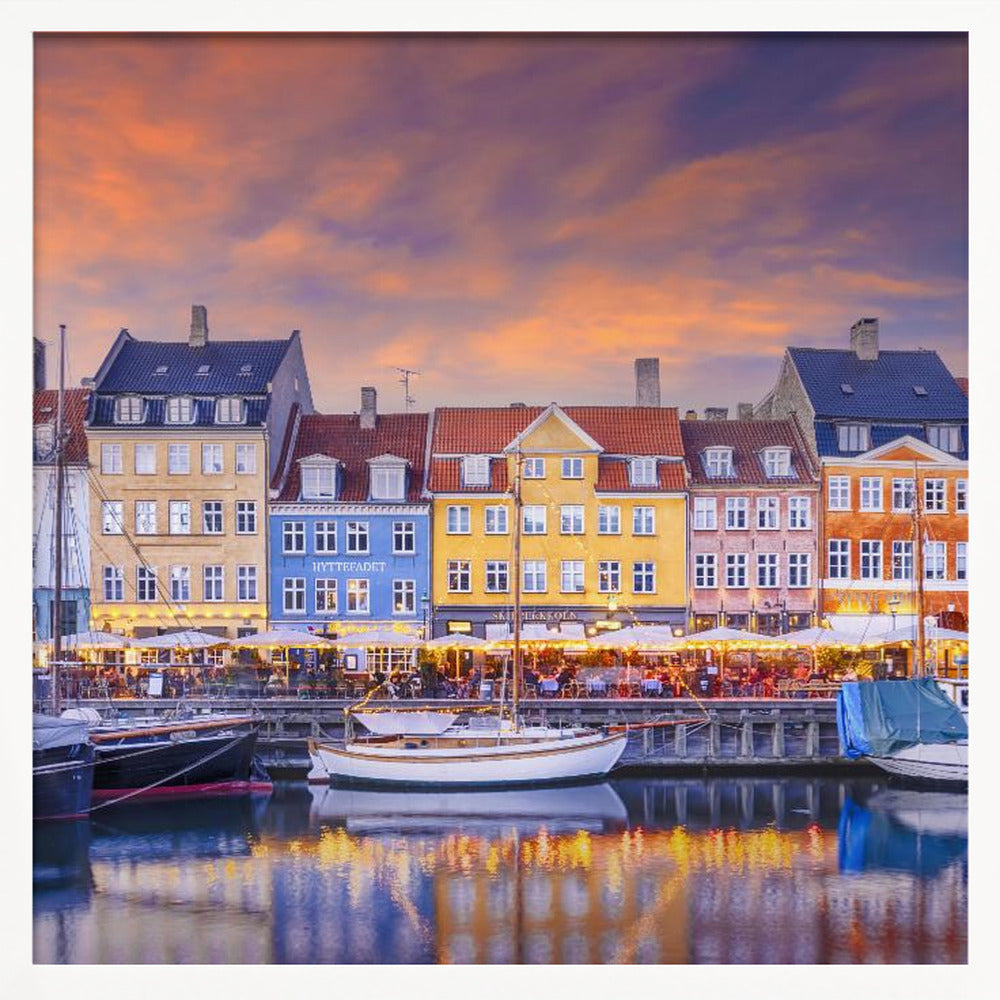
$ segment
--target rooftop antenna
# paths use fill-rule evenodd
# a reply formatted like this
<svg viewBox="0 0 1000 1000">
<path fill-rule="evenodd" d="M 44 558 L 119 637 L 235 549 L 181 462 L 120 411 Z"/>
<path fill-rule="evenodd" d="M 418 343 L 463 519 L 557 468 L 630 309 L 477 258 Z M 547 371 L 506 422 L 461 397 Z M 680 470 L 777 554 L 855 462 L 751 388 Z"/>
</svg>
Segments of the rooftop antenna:
<svg viewBox="0 0 1000 1000">
<path fill-rule="evenodd" d="M 416 399 L 410 394 L 410 376 L 423 374 L 419 371 L 397 366 L 395 369 L 401 376 L 398 381 L 404 387 L 404 407 L 405 411 L 409 412 L 414 404 Z"/>
</svg>

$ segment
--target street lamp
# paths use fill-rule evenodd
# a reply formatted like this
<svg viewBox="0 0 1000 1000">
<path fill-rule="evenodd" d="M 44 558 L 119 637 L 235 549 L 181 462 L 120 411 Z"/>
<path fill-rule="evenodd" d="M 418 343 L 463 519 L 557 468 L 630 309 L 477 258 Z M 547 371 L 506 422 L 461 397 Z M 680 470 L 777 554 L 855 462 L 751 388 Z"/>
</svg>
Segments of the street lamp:
<svg viewBox="0 0 1000 1000">
<path fill-rule="evenodd" d="M 901 600 L 897 594 L 893 594 L 893 596 L 886 601 L 892 616 L 893 630 L 895 630 L 896 624 L 896 617 L 898 608 L 901 604 Z"/>
<path fill-rule="evenodd" d="M 423 636 L 425 641 L 429 639 L 428 626 L 429 599 L 427 594 L 425 591 L 421 597 L 420 601 L 421 601 L 423 624 Z"/>
</svg>

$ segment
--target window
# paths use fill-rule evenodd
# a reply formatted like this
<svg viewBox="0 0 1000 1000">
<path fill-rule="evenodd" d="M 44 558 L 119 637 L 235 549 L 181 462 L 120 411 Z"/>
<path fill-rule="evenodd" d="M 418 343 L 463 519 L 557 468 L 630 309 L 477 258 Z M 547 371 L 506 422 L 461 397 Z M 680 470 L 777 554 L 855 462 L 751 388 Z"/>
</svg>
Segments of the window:
<svg viewBox="0 0 1000 1000">
<path fill-rule="evenodd" d="M 915 500 L 915 480 L 911 478 L 892 478 L 892 512 L 912 512 Z"/>
<path fill-rule="evenodd" d="M 257 506 L 256 501 L 236 501 L 236 534 L 256 534 L 257 528 Z"/>
<path fill-rule="evenodd" d="M 336 522 L 330 521 L 318 521 L 315 523 L 314 534 L 315 549 L 316 553 L 333 554 L 337 553 L 337 543 Z"/>
<path fill-rule="evenodd" d="M 541 479 L 545 478 L 545 459 L 540 457 L 524 458 L 522 468 L 524 478 L 529 479 Z"/>
<path fill-rule="evenodd" d="M 584 508 L 580 505 L 563 505 L 560 509 L 560 530 L 561 534 L 571 535 L 584 534 Z"/>
<path fill-rule="evenodd" d="M 838 428 L 838 449 L 843 452 L 863 452 L 869 448 L 869 426 L 865 424 L 840 424 Z"/>
<path fill-rule="evenodd" d="M 168 474 L 188 474 L 190 471 L 190 458 L 189 445 L 185 443 L 181 444 L 168 444 Z"/>
<path fill-rule="evenodd" d="M 634 487 L 639 486 L 658 486 L 657 473 L 657 463 L 655 458 L 634 458 L 629 461 L 630 477 L 630 485 Z"/>
<path fill-rule="evenodd" d="M 933 478 L 924 479 L 924 511 L 929 512 L 946 512 L 946 479 Z"/>
<path fill-rule="evenodd" d="M 584 562 L 579 560 L 562 560 L 561 565 L 561 593 L 582 593 L 584 589 Z"/>
<path fill-rule="evenodd" d="M 301 521 L 282 521 L 282 539 L 283 545 L 282 549 L 284 553 L 304 553 L 306 549 L 305 542 L 305 523 Z"/>
<path fill-rule="evenodd" d="M 203 569 L 203 582 L 204 602 L 220 602 L 224 600 L 224 567 L 220 565 L 205 565 Z"/>
<path fill-rule="evenodd" d="M 223 445 L 216 443 L 204 443 L 202 446 L 202 474 L 220 474 L 224 471 L 223 456 Z"/>
<path fill-rule="evenodd" d="M 168 505 L 169 519 L 169 530 L 170 534 L 190 534 L 191 529 L 190 518 L 190 501 L 175 501 L 171 500 Z"/>
<path fill-rule="evenodd" d="M 756 502 L 757 520 L 757 528 L 763 530 L 777 530 L 779 526 L 779 506 L 777 497 L 758 497 Z"/>
<path fill-rule="evenodd" d="M 319 465 L 301 466 L 302 484 L 302 498 L 307 499 L 313 499 L 334 498 L 336 494 L 336 465 L 331 464 Z"/>
<path fill-rule="evenodd" d="M 747 555 L 743 553 L 727 553 L 726 558 L 726 588 L 739 589 L 748 587 L 747 572 Z"/>
<path fill-rule="evenodd" d="M 253 565 L 238 565 L 237 570 L 237 601 L 248 602 L 257 600 L 257 567 Z"/>
<path fill-rule="evenodd" d="M 621 592 L 621 563 L 617 561 L 599 561 L 598 566 L 598 590 L 602 593 L 616 594 Z"/>
<path fill-rule="evenodd" d="M 851 510 L 850 495 L 850 478 L 846 476 L 831 476 L 828 481 L 828 510 Z"/>
<path fill-rule="evenodd" d="M 485 509 L 485 522 L 484 526 L 486 534 L 508 534 L 508 509 L 504 506 L 487 506 Z"/>
<path fill-rule="evenodd" d="M 655 509 L 650 506 L 637 506 L 633 508 L 633 535 L 653 535 L 655 532 Z"/>
<path fill-rule="evenodd" d="M 167 400 L 166 411 L 166 422 L 171 424 L 184 423 L 191 423 L 193 419 L 193 404 L 191 398 L 187 397 L 173 397 Z"/>
<path fill-rule="evenodd" d="M 414 614 L 416 601 L 415 594 L 415 581 L 407 579 L 394 579 L 392 585 L 393 614 Z"/>
<path fill-rule="evenodd" d="M 638 594 L 650 594 L 655 593 L 656 589 L 655 582 L 655 563 L 650 561 L 633 562 L 633 593 Z"/>
<path fill-rule="evenodd" d="M 203 521 L 203 534 L 223 534 L 223 508 L 222 501 L 204 501 L 202 505 Z"/>
<path fill-rule="evenodd" d="M 315 608 L 317 613 L 332 613 L 337 611 L 337 579 L 317 578 L 315 582 Z"/>
<path fill-rule="evenodd" d="M 957 542 L 955 548 L 955 579 L 959 581 L 967 581 L 967 542 Z"/>
<path fill-rule="evenodd" d="M 283 599 L 283 611 L 287 614 L 304 614 L 306 610 L 305 605 L 305 579 L 300 577 L 284 577 L 282 589 Z"/>
<path fill-rule="evenodd" d="M 828 544 L 828 575 L 830 579 L 846 580 L 850 578 L 850 541 L 846 539 L 829 539 Z"/>
<path fill-rule="evenodd" d="M 137 569 L 137 582 L 136 595 L 137 601 L 144 602 L 152 602 L 156 600 L 156 569 L 151 567 L 139 566 Z"/>
<path fill-rule="evenodd" d="M 447 565 L 447 579 L 449 592 L 456 593 L 464 593 L 471 592 L 471 562 L 467 560 L 448 560 Z"/>
<path fill-rule="evenodd" d="M 715 497 L 695 497 L 694 502 L 694 520 L 693 524 L 694 530 L 715 530 L 717 526 L 717 502 Z"/>
<path fill-rule="evenodd" d="M 882 564 L 882 542 L 878 540 L 861 540 L 860 545 L 860 556 L 861 562 L 860 575 L 861 579 L 874 580 L 879 580 L 883 579 Z"/>
<path fill-rule="evenodd" d="M 257 471 L 257 461 L 256 463 L 257 449 L 256 444 L 252 443 L 237 443 L 236 448 L 236 455 L 235 470 L 237 474 L 244 475 L 254 475 Z"/>
<path fill-rule="evenodd" d="M 405 466 L 398 463 L 386 464 L 377 464 L 371 463 L 370 467 L 371 495 L 373 499 L 392 500 L 402 499 L 404 494 Z"/>
<path fill-rule="evenodd" d="M 465 486 L 481 486 L 490 484 L 490 461 L 489 456 L 481 455 L 464 456 L 462 463 L 462 481 Z"/>
<path fill-rule="evenodd" d="M 142 401 L 140 397 L 129 396 L 116 399 L 115 418 L 115 422 L 120 424 L 133 423 L 140 423 L 142 420 Z"/>
<path fill-rule="evenodd" d="M 119 566 L 104 566 L 103 571 L 103 599 L 107 602 L 120 602 L 124 600 L 124 575 L 123 568 Z"/>
<path fill-rule="evenodd" d="M 742 530 L 748 528 L 748 501 L 746 497 L 727 497 L 725 501 L 726 523 L 726 530 Z"/>
<path fill-rule="evenodd" d="M 946 580 L 946 543 L 942 541 L 929 541 L 924 543 L 923 555 L 924 561 L 924 580 Z"/>
<path fill-rule="evenodd" d="M 927 430 L 927 440 L 932 446 L 949 453 L 956 453 L 962 451 L 962 439 L 960 425 L 928 425 Z"/>
<path fill-rule="evenodd" d="M 698 589 L 716 588 L 717 584 L 717 556 L 713 553 L 697 553 L 694 558 L 694 586 Z"/>
<path fill-rule="evenodd" d="M 564 457 L 561 463 L 562 479 L 579 479 L 583 478 L 583 459 L 580 457 Z"/>
<path fill-rule="evenodd" d="M 498 593 L 506 593 L 509 589 L 509 565 L 507 561 L 486 561 L 485 588 L 487 592 Z"/>
<path fill-rule="evenodd" d="M 778 553 L 757 553 L 757 586 L 763 588 L 778 588 L 779 581 Z"/>
<path fill-rule="evenodd" d="M 146 444 L 136 443 L 134 451 L 134 466 L 136 475 L 156 475 L 156 450 L 154 444 Z"/>
<path fill-rule="evenodd" d="M 415 524 L 411 521 L 394 521 L 392 525 L 392 538 L 393 554 L 415 554 Z"/>
<path fill-rule="evenodd" d="M 461 505 L 449 505 L 447 509 L 447 525 L 446 529 L 448 534 L 466 534 L 470 533 L 470 510 L 469 506 Z"/>
<path fill-rule="evenodd" d="M 107 535 L 116 534 L 122 534 L 124 530 L 123 523 L 123 501 L 103 501 L 101 505 L 102 519 L 102 533 Z"/>
<path fill-rule="evenodd" d="M 598 534 L 620 534 L 621 530 L 620 521 L 620 507 L 616 505 L 599 505 L 598 510 Z"/>
<path fill-rule="evenodd" d="M 347 579 L 347 612 L 353 614 L 370 614 L 369 593 L 369 579 Z"/>
<path fill-rule="evenodd" d="M 892 580 L 909 581 L 913 579 L 913 541 L 892 541 Z"/>
<path fill-rule="evenodd" d="M 101 470 L 102 474 L 122 474 L 123 470 L 122 461 L 122 448 L 121 444 L 101 444 Z"/>
<path fill-rule="evenodd" d="M 810 563 L 811 557 L 809 553 L 788 553 L 788 588 L 805 588 L 810 586 Z"/>
<path fill-rule="evenodd" d="M 806 530 L 810 528 L 811 516 L 811 501 L 809 497 L 801 497 L 793 496 L 788 498 L 788 526 L 790 530 Z"/>
<path fill-rule="evenodd" d="M 881 477 L 866 477 L 862 476 L 860 482 L 860 509 L 864 511 L 879 511 L 883 510 L 882 493 L 882 486 L 883 482 Z"/>
<path fill-rule="evenodd" d="M 764 450 L 764 460 L 765 472 L 768 478 L 785 477 L 790 476 L 790 451 L 786 448 L 773 448 Z"/>
<path fill-rule="evenodd" d="M 524 534 L 546 534 L 546 507 L 543 505 L 525 505 L 522 509 L 522 529 Z"/>
<path fill-rule="evenodd" d="M 176 565 L 170 567 L 170 592 L 172 601 L 181 602 L 190 602 L 190 567 L 186 565 Z"/>
<path fill-rule="evenodd" d="M 235 397 L 223 397 L 218 400 L 216 404 L 216 423 L 223 424 L 230 424 L 242 422 L 243 416 L 242 403 L 242 399 Z"/>
<path fill-rule="evenodd" d="M 136 501 L 135 510 L 136 534 L 145 534 L 149 535 L 156 534 L 156 501 Z"/>
<path fill-rule="evenodd" d="M 524 560 L 523 565 L 523 590 L 527 593 L 542 593 L 547 591 L 547 563 L 543 560 Z"/>
<path fill-rule="evenodd" d="M 364 554 L 369 552 L 369 522 L 349 521 L 346 524 L 346 544 L 348 553 Z"/>
<path fill-rule="evenodd" d="M 732 464 L 732 450 L 728 449 L 709 449 L 705 451 L 704 460 L 707 476 L 715 478 L 723 478 L 732 477 L 733 473 Z"/>
<path fill-rule="evenodd" d="M 202 364 L 204 365 L 199 365 L 195 373 L 196 376 L 201 377 L 205 377 L 210 373 L 211 367 L 209 364 Z"/>
<path fill-rule="evenodd" d="M 958 479 L 955 481 L 956 497 L 956 502 L 955 511 L 961 513 L 968 513 L 968 485 L 966 479 Z"/>
</svg>

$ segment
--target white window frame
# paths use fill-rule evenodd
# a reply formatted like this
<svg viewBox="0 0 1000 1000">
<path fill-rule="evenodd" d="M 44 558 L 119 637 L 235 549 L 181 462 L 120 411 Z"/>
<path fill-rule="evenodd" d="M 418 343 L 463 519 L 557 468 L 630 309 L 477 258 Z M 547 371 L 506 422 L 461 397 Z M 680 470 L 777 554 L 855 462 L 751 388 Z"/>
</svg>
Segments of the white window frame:
<svg viewBox="0 0 1000 1000">
<path fill-rule="evenodd" d="M 301 493 L 302 499 L 332 499 L 336 498 L 337 480 L 336 471 L 337 467 L 335 463 L 325 463 L 321 464 L 300 465 L 301 487 Z"/>
<path fill-rule="evenodd" d="M 847 580 L 851 579 L 851 546 L 850 539 L 840 538 L 828 538 L 827 553 L 828 579 Z"/>
<path fill-rule="evenodd" d="M 725 531 L 740 531 L 749 530 L 749 509 L 748 498 L 744 496 L 725 497 Z"/>
<path fill-rule="evenodd" d="M 490 457 L 486 455 L 467 455 L 462 458 L 462 480 L 463 486 L 489 486 L 491 481 L 490 472 Z"/>
<path fill-rule="evenodd" d="M 236 502 L 236 535 L 252 535 L 257 534 L 257 505 L 256 501 L 237 501 Z M 243 527 L 241 529 L 241 518 Z"/>
<path fill-rule="evenodd" d="M 758 588 L 767 589 L 776 589 L 780 587 L 780 569 L 779 552 L 756 552 L 756 584 Z"/>
<path fill-rule="evenodd" d="M 119 443 L 102 443 L 101 448 L 101 473 L 104 475 L 118 475 L 123 474 L 122 451 L 122 445 Z"/>
<path fill-rule="evenodd" d="M 348 614 L 359 615 L 370 614 L 370 582 L 368 578 L 351 578 L 347 580 L 346 595 L 347 606 L 346 610 Z"/>
<path fill-rule="evenodd" d="M 891 481 L 891 512 L 896 513 L 913 513 L 916 496 L 916 484 L 913 477 L 893 477 Z"/>
<path fill-rule="evenodd" d="M 522 533 L 526 535 L 547 535 L 547 507 L 543 505 L 523 505 L 522 510 Z"/>
<path fill-rule="evenodd" d="M 416 583 L 415 579 L 397 578 L 392 580 L 392 615 L 414 615 L 416 611 Z"/>
<path fill-rule="evenodd" d="M 446 565 L 446 575 L 447 589 L 449 593 L 470 593 L 472 589 L 471 582 L 472 582 L 471 561 L 466 559 L 460 560 L 447 560 Z"/>
<path fill-rule="evenodd" d="M 923 480 L 923 496 L 924 500 L 923 513 L 947 513 L 947 478 L 928 477 Z"/>
<path fill-rule="evenodd" d="M 258 598 L 258 581 L 257 566 L 252 564 L 237 565 L 237 602 L 256 602 Z"/>
<path fill-rule="evenodd" d="M 584 593 L 584 560 L 561 560 L 560 571 L 560 593 Z"/>
<path fill-rule="evenodd" d="M 629 460 L 630 486 L 635 487 L 645 486 L 654 487 L 658 485 L 657 472 L 657 460 L 653 457 L 636 457 Z"/>
<path fill-rule="evenodd" d="M 406 520 L 393 520 L 391 532 L 392 542 L 392 554 L 411 555 L 416 554 L 416 526 L 414 521 Z"/>
<path fill-rule="evenodd" d="M 747 589 L 749 585 L 748 564 L 747 553 L 725 553 L 725 589 Z"/>
<path fill-rule="evenodd" d="M 871 512 L 883 512 L 884 508 L 883 483 L 883 476 L 861 476 L 860 481 L 860 511 Z"/>
<path fill-rule="evenodd" d="M 788 564 L 787 568 L 788 576 L 788 589 L 808 589 L 811 585 L 811 553 L 805 552 L 789 552 L 788 557 Z"/>
<path fill-rule="evenodd" d="M 282 611 L 284 615 L 306 615 L 306 599 L 305 595 L 306 581 L 305 577 L 282 577 Z"/>
<path fill-rule="evenodd" d="M 194 420 L 194 404 L 192 398 L 187 396 L 176 396 L 167 398 L 165 409 L 165 424 L 191 424 Z"/>
<path fill-rule="evenodd" d="M 927 429 L 927 437 L 928 443 L 942 451 L 951 454 L 959 453 L 962 449 L 962 442 L 961 425 L 955 424 L 928 424 Z"/>
<path fill-rule="evenodd" d="M 912 582 L 914 569 L 914 553 L 912 540 L 892 540 L 892 554 L 891 577 L 893 581 Z"/>
<path fill-rule="evenodd" d="M 224 473 L 224 445 L 216 442 L 202 442 L 201 470 L 203 475 L 219 475 Z"/>
<path fill-rule="evenodd" d="M 135 500 L 135 535 L 157 535 L 157 502 L 153 500 Z"/>
<path fill-rule="evenodd" d="M 707 497 L 699 497 L 695 496 L 693 507 L 693 530 L 700 531 L 713 531 L 717 530 L 718 521 L 717 498 L 713 496 Z"/>
<path fill-rule="evenodd" d="M 257 471 L 257 445 L 253 442 L 237 442 L 235 449 L 235 473 L 238 475 L 255 475 Z"/>
<path fill-rule="evenodd" d="M 617 594 L 621 593 L 621 560 L 605 560 L 598 562 L 598 593 Z"/>
<path fill-rule="evenodd" d="M 968 514 L 968 480 L 964 478 L 955 480 L 955 492 L 956 496 L 955 505 L 955 513 Z"/>
<path fill-rule="evenodd" d="M 509 515 L 508 508 L 504 505 L 487 505 L 484 509 L 484 533 L 488 535 L 509 535 Z"/>
<path fill-rule="evenodd" d="M 375 500 L 404 500 L 405 488 L 405 465 L 401 463 L 369 463 L 369 473 L 371 498 Z"/>
<path fill-rule="evenodd" d="M 704 463 L 706 474 L 711 478 L 733 478 L 732 448 L 707 448 L 704 454 Z"/>
<path fill-rule="evenodd" d="M 143 420 L 143 399 L 138 396 L 122 396 L 115 399 L 115 424 L 140 424 Z"/>
<path fill-rule="evenodd" d="M 764 449 L 764 463 L 765 473 L 768 478 L 788 478 L 791 474 L 790 448 L 781 447 Z"/>
<path fill-rule="evenodd" d="M 947 542 L 934 540 L 924 542 L 922 564 L 924 581 L 942 581 L 947 579 Z"/>
<path fill-rule="evenodd" d="M 584 474 L 584 465 L 583 458 L 578 456 L 568 456 L 561 459 L 561 479 L 582 479 Z"/>
<path fill-rule="evenodd" d="M 370 554 L 371 537 L 369 521 L 350 520 L 345 523 L 345 553 L 350 554 Z M 364 546 L 360 547 L 363 539 Z"/>
<path fill-rule="evenodd" d="M 859 580 L 884 580 L 884 547 L 881 539 L 862 539 L 859 543 Z"/>
<path fill-rule="evenodd" d="M 202 581 L 203 585 L 203 598 L 206 603 L 218 603 L 225 600 L 225 566 L 220 564 L 203 565 Z"/>
<path fill-rule="evenodd" d="M 560 535 L 581 535 L 585 533 L 585 509 L 583 505 L 560 505 Z"/>
<path fill-rule="evenodd" d="M 827 510 L 851 511 L 851 477 L 844 475 L 828 476 L 827 485 Z"/>
<path fill-rule="evenodd" d="M 968 543 L 964 541 L 955 542 L 955 581 L 968 581 Z"/>
<path fill-rule="evenodd" d="M 215 410 L 215 424 L 240 424 L 244 422 L 244 400 L 240 397 L 229 396 L 217 398 Z"/>
<path fill-rule="evenodd" d="M 485 564 L 485 592 L 490 593 L 508 593 L 510 584 L 509 577 L 509 562 L 505 560 L 488 560 Z"/>
<path fill-rule="evenodd" d="M 157 573 L 156 568 L 141 565 L 136 567 L 136 601 L 142 603 L 154 603 L 157 599 Z"/>
<path fill-rule="evenodd" d="M 170 443 L 168 446 L 168 475 L 185 475 L 190 474 L 190 447 L 188 443 Z"/>
<path fill-rule="evenodd" d="M 639 560 L 633 561 L 632 570 L 632 594 L 648 595 L 657 593 L 656 578 L 656 562 L 651 560 Z"/>
<path fill-rule="evenodd" d="M 119 535 L 124 534 L 124 516 L 123 512 L 124 502 L 120 500 L 101 501 L 101 511 L 102 535 Z"/>
<path fill-rule="evenodd" d="M 526 593 L 547 593 L 547 562 L 543 560 L 523 560 L 522 565 L 522 590 Z"/>
<path fill-rule="evenodd" d="M 633 536 L 643 536 L 647 537 L 656 535 L 656 508 L 652 506 L 644 505 L 633 506 Z"/>
<path fill-rule="evenodd" d="M 332 614 L 337 613 L 339 605 L 338 582 L 336 578 L 321 577 L 314 579 L 314 606 L 317 614 Z"/>
<path fill-rule="evenodd" d="M 188 604 L 191 600 L 191 574 L 189 565 L 171 565 L 170 570 L 170 595 L 171 601 Z"/>
<path fill-rule="evenodd" d="M 282 554 L 304 554 L 306 550 L 306 522 L 301 520 L 282 520 Z"/>
<path fill-rule="evenodd" d="M 788 497 L 788 529 L 796 531 L 811 530 L 811 497 L 797 495 Z"/>
<path fill-rule="evenodd" d="M 522 462 L 522 474 L 524 479 L 542 479 L 546 478 L 546 461 L 544 457 L 533 456 L 524 458 Z"/>
<path fill-rule="evenodd" d="M 157 470 L 157 464 L 156 445 L 152 443 L 135 443 L 133 453 L 135 475 L 155 475 Z"/>
<path fill-rule="evenodd" d="M 621 535 L 621 509 L 620 505 L 604 505 L 602 504 L 598 506 L 598 534 L 607 535 Z"/>
<path fill-rule="evenodd" d="M 780 529 L 780 505 L 778 496 L 757 496 L 756 501 L 756 525 L 758 530 L 768 531 Z"/>
<path fill-rule="evenodd" d="M 862 423 L 844 423 L 837 425 L 837 432 L 838 450 L 842 452 L 862 453 L 870 449 L 870 425 Z"/>
<path fill-rule="evenodd" d="M 124 568 L 120 566 L 113 566 L 105 565 L 103 569 L 102 577 L 103 587 L 103 601 L 110 603 L 116 603 L 124 601 Z"/>
<path fill-rule="evenodd" d="M 186 500 L 169 500 L 168 505 L 168 526 L 169 534 L 174 535 L 191 534 L 191 502 Z"/>
<path fill-rule="evenodd" d="M 317 520 L 314 525 L 314 549 L 317 554 L 337 554 L 337 522 L 332 520 Z"/>
<path fill-rule="evenodd" d="M 469 505 L 448 505 L 446 511 L 446 533 L 450 535 L 462 535 L 471 533 L 471 509 Z"/>
<path fill-rule="evenodd" d="M 718 585 L 718 572 L 717 553 L 695 553 L 694 560 L 694 589 L 716 589 Z"/>
<path fill-rule="evenodd" d="M 206 500 L 202 502 L 202 533 L 206 535 L 220 535 L 224 534 L 224 503 L 220 500 Z M 210 525 L 214 522 L 216 515 L 218 518 L 219 530 L 210 530 Z M 214 506 L 210 511 L 208 508 L 210 504 Z M 214 508 L 217 504 L 217 510 Z"/>
</svg>

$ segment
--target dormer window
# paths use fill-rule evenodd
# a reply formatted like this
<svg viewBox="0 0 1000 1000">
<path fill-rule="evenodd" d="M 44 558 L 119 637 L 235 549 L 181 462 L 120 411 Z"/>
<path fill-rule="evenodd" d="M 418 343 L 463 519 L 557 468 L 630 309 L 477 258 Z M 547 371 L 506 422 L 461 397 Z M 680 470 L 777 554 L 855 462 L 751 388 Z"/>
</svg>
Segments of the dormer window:
<svg viewBox="0 0 1000 1000">
<path fill-rule="evenodd" d="M 52 423 L 36 424 L 33 429 L 34 437 L 34 454 L 36 458 L 43 458 L 48 456 L 52 451 L 54 447 L 54 427 Z"/>
<path fill-rule="evenodd" d="M 842 452 L 862 452 L 868 450 L 870 437 L 868 424 L 840 424 L 838 428 L 838 449 Z"/>
<path fill-rule="evenodd" d="M 238 397 L 224 397 L 217 400 L 216 407 L 216 423 L 223 424 L 230 424 L 241 423 L 243 419 L 243 400 Z"/>
<path fill-rule="evenodd" d="M 485 486 L 490 484 L 490 460 L 488 455 L 472 455 L 463 457 L 462 464 L 462 480 L 464 486 Z"/>
<path fill-rule="evenodd" d="M 370 494 L 372 499 L 381 500 L 403 500 L 405 492 L 405 476 L 406 464 L 403 460 L 390 456 L 383 456 L 369 460 L 370 480 Z"/>
<path fill-rule="evenodd" d="M 732 448 L 710 448 L 705 451 L 704 456 L 705 468 L 708 476 L 714 478 L 728 478 L 733 476 L 732 457 Z"/>
<path fill-rule="evenodd" d="M 252 365 L 248 364 L 244 364 L 240 366 L 239 373 L 238 371 L 239 376 L 250 376 L 252 372 Z"/>
<path fill-rule="evenodd" d="M 929 444 L 943 451 L 950 453 L 956 453 L 961 451 L 962 447 L 961 428 L 957 425 L 942 425 L 928 425 L 927 430 L 927 439 Z"/>
<path fill-rule="evenodd" d="M 320 459 L 306 464 L 301 464 L 301 491 L 302 499 L 336 499 L 336 472 L 338 463 L 332 459 Z"/>
<path fill-rule="evenodd" d="M 764 450 L 764 461 L 765 471 L 768 478 L 787 477 L 791 474 L 790 465 L 790 450 L 786 448 L 770 448 Z"/>
<path fill-rule="evenodd" d="M 190 424 L 193 420 L 193 400 L 189 397 L 172 397 L 167 400 L 166 413 L 166 422 L 173 424 Z"/>
<path fill-rule="evenodd" d="M 195 375 L 199 377 L 203 377 L 207 376 L 210 372 L 210 365 L 206 364 L 198 365 Z"/>
<path fill-rule="evenodd" d="M 655 458 L 632 458 L 629 463 L 631 486 L 655 486 L 657 482 L 657 464 Z"/>
<path fill-rule="evenodd" d="M 164 365 L 159 365 L 154 370 L 154 376 L 165 376 L 168 371 L 168 366 Z"/>
<path fill-rule="evenodd" d="M 115 418 L 115 422 L 120 424 L 139 423 L 142 421 L 142 398 L 135 396 L 119 397 L 116 401 Z"/>
</svg>

